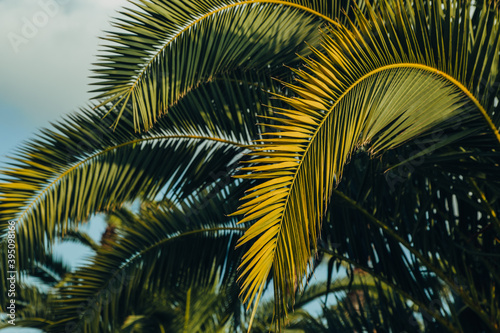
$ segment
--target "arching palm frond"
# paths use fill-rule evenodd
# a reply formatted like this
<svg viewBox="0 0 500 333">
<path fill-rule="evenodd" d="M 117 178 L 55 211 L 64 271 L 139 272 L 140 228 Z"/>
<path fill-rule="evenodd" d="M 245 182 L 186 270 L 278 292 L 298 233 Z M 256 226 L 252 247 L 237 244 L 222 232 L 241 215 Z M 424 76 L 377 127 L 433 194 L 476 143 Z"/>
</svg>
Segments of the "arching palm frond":
<svg viewBox="0 0 500 333">
<path fill-rule="evenodd" d="M 135 306 L 144 303 L 144 295 L 150 295 L 156 299 L 162 295 L 166 297 L 165 303 L 175 305 L 176 292 L 186 293 L 192 287 L 193 289 L 211 286 L 217 281 L 217 288 L 228 287 L 225 301 L 239 302 L 235 279 L 236 267 L 242 252 L 234 250 L 237 239 L 245 229 L 235 225 L 236 220 L 225 217 L 235 199 L 226 199 L 227 194 L 234 191 L 223 189 L 217 196 L 202 197 L 190 200 L 182 209 L 169 206 L 144 208 L 138 215 L 125 211 L 116 213 L 119 218 L 129 220 L 119 232 L 119 237 L 104 247 L 92 260 L 91 264 L 78 270 L 60 286 L 54 305 L 56 321 L 47 329 L 55 331 L 69 327 L 78 328 L 85 332 L 94 332 L 98 330 L 118 330 L 129 315 L 137 314 Z M 221 311 L 234 311 L 240 305 L 223 307 Z M 206 320 L 213 318 L 207 309 Z"/>
<path fill-rule="evenodd" d="M 17 163 L 9 170 L 3 173 L 8 177 L 0 184 L 2 229 L 7 227 L 9 220 L 16 220 L 18 241 L 17 246 L 20 259 L 28 260 L 35 255 L 37 248 L 44 246 L 46 238 L 51 244 L 55 237 L 61 237 L 68 231 L 97 212 L 111 209 L 141 196 L 153 199 L 158 195 L 183 195 L 184 189 L 190 193 L 219 181 L 222 174 L 231 173 L 232 165 L 244 148 L 237 142 L 216 137 L 205 137 L 165 130 L 161 130 L 143 135 L 134 134 L 127 125 L 113 132 L 95 115 L 85 113 L 57 126 L 58 131 L 44 131 L 44 139 L 31 142 L 21 151 Z M 188 178 L 182 176 L 186 174 L 192 175 Z"/>
<path fill-rule="evenodd" d="M 319 41 L 316 29 L 325 22 L 335 23 L 335 18 L 341 17 L 341 10 L 350 10 L 351 1 L 253 0 L 246 1 L 222 0 L 204 0 L 195 2 L 177 1 L 141 1 L 135 3 L 139 9 L 130 9 L 123 13 L 126 18 L 117 20 L 115 24 L 122 31 L 110 34 L 105 40 L 110 42 L 97 65 L 96 74 L 97 81 L 96 97 L 103 105 L 109 103 L 115 106 L 114 119 L 118 120 L 125 111 L 133 113 L 134 128 L 147 130 L 183 96 L 201 83 L 216 79 L 225 73 L 253 69 L 271 76 L 290 75 L 281 64 L 299 63 L 295 52 L 306 53 L 305 40 L 315 46 Z M 129 102 L 132 106 L 129 111 L 124 108 Z"/>
<path fill-rule="evenodd" d="M 0 184 L 0 230 L 6 228 L 9 220 L 18 219 L 17 225 L 31 232 L 27 242 L 44 242 L 47 233 L 49 241 L 62 233 L 64 224 L 70 229 L 93 214 L 121 205 L 124 201 L 144 197 L 152 198 L 158 193 L 166 193 L 173 198 L 182 198 L 206 186 L 231 182 L 230 177 L 233 167 L 240 157 L 245 145 L 260 134 L 261 129 L 255 126 L 257 115 L 269 115 L 268 105 L 281 106 L 279 101 L 269 99 L 268 92 L 280 92 L 278 85 L 269 78 L 254 72 L 220 76 L 219 79 L 199 85 L 169 110 L 169 117 L 163 117 L 149 133 L 135 133 L 129 116 L 123 118 L 119 128 L 113 131 L 108 127 L 112 124 L 108 118 L 101 119 L 109 110 L 102 108 L 95 112 L 84 110 L 81 115 L 73 116 L 56 124 L 52 130 L 43 130 L 38 139 L 29 142 L 21 148 L 12 169 L 2 172 L 6 176 Z M 99 161 L 100 168 L 94 169 L 93 178 L 115 180 L 113 188 L 105 188 L 97 195 L 89 195 L 100 185 L 86 176 L 93 161 Z M 105 165 L 114 166 L 112 172 L 105 175 Z M 29 251 L 30 245 L 23 245 L 28 251 L 26 257 L 30 257 Z M 115 197 L 106 199 L 105 192 Z M 139 174 L 143 181 L 136 181 Z"/>
<path fill-rule="evenodd" d="M 439 141 L 443 146 L 483 132 L 485 137 L 500 142 L 497 126 L 482 102 L 492 100 L 490 85 L 498 81 L 498 43 L 488 43 L 482 38 L 477 38 L 471 24 L 470 8 L 467 4 L 450 8 L 438 1 L 426 7 L 422 1 L 416 1 L 411 8 L 398 1 L 391 7 L 386 1 L 379 12 L 370 9 L 366 17 L 358 10 L 356 15 L 358 27 L 334 26 L 324 38 L 324 53 L 314 50 L 316 60 L 306 60 L 309 71 L 297 71 L 301 87 L 286 85 L 302 97 L 294 99 L 282 97 L 294 110 L 278 110 L 274 113 L 284 117 L 271 119 L 282 123 L 268 127 L 280 129 L 279 133 L 269 133 L 270 139 L 260 141 L 252 154 L 258 158 L 248 161 L 258 164 L 242 169 L 253 173 L 240 177 L 264 180 L 244 197 L 247 201 L 235 214 L 246 214 L 242 222 L 257 220 L 242 237 L 240 244 L 253 244 L 243 259 L 241 276 L 244 300 L 250 304 L 258 302 L 265 282 L 273 269 L 277 318 L 284 318 L 289 304 L 293 304 L 293 296 L 308 268 L 312 252 L 316 247 L 321 222 L 333 190 L 341 179 L 345 165 L 353 153 L 361 147 L 373 155 L 398 147 L 437 128 L 449 129 L 460 120 L 459 130 Z M 497 40 L 500 32 L 498 26 L 488 25 L 483 32 L 493 40 Z M 488 21 L 492 12 L 485 4 L 480 22 Z M 445 48 L 441 43 L 443 34 L 448 34 L 452 42 Z M 481 63 L 477 62 L 477 54 L 488 54 Z"/>
</svg>

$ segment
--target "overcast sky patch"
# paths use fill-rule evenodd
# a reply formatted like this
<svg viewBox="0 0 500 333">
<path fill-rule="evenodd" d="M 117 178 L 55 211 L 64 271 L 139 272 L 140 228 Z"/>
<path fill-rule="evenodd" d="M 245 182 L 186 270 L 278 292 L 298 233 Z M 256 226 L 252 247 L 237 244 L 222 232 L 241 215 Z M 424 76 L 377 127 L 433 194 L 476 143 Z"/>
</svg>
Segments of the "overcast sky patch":
<svg viewBox="0 0 500 333">
<path fill-rule="evenodd" d="M 5 154 L 11 154 L 14 148 L 19 145 L 20 141 L 32 137 L 39 127 L 48 127 L 50 122 L 60 120 L 62 115 L 77 111 L 87 104 L 92 95 L 88 94 L 92 64 L 96 59 L 100 41 L 98 37 L 104 35 L 102 31 L 111 29 L 110 21 L 124 5 L 130 6 L 126 0 L 0 0 L 0 88 L 0 114 L 3 119 L 0 123 L 0 163 L 6 161 Z"/>
<path fill-rule="evenodd" d="M 91 66 L 97 53 L 99 42 L 98 36 L 103 36 L 102 31 L 110 29 L 110 19 L 121 6 L 126 4 L 126 0 L 14 0 L 10 1 L 2 0 L 0 4 L 0 30 L 3 34 L 0 49 L 2 53 L 0 89 L 1 108 L 13 104 L 33 121 L 45 123 L 84 105 L 91 95 L 87 93 Z"/>
</svg>

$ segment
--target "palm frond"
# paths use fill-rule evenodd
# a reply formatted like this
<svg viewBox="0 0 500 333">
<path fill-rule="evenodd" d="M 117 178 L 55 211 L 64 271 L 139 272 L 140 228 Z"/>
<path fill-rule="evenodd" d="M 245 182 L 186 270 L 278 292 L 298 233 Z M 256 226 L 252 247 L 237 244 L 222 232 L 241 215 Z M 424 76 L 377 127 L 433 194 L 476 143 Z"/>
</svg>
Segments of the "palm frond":
<svg viewBox="0 0 500 333">
<path fill-rule="evenodd" d="M 191 90 L 169 109 L 168 117 L 161 117 L 150 132 L 154 133 L 168 130 L 185 134 L 210 137 L 216 137 L 247 144 L 260 135 L 262 128 L 255 125 L 259 115 L 269 115 L 271 111 L 270 106 L 282 106 L 281 101 L 270 98 L 268 92 L 275 93 L 283 93 L 281 86 L 262 72 L 252 71 L 238 71 L 231 74 L 223 74 L 206 83 L 202 83 Z"/>
<path fill-rule="evenodd" d="M 190 193 L 218 182 L 223 174 L 230 173 L 238 155 L 244 148 L 237 142 L 215 137 L 205 137 L 164 130 L 137 136 L 125 126 L 113 132 L 102 123 L 99 116 L 88 113 L 55 126 L 59 131 L 44 130 L 42 139 L 31 142 L 20 151 L 20 156 L 10 169 L 2 173 L 7 176 L 0 185 L 1 228 L 6 229 L 9 220 L 17 220 L 18 252 L 27 261 L 48 240 L 50 245 L 56 237 L 60 237 L 96 212 L 110 210 L 140 196 L 153 199 L 158 195 L 176 196 L 186 191 Z M 187 172 L 191 177 L 183 177 Z"/>
<path fill-rule="evenodd" d="M 94 251 L 98 251 L 100 247 L 100 245 L 95 242 L 88 234 L 79 230 L 69 230 L 65 233 L 64 237 L 64 241 L 67 241 L 79 244 L 81 244 L 88 247 Z"/>
<path fill-rule="evenodd" d="M 293 296 L 308 268 L 312 252 L 316 247 L 321 222 L 333 190 L 341 179 L 345 165 L 355 150 L 366 149 L 372 156 L 397 147 L 437 128 L 449 128 L 460 119 L 462 132 L 442 139 L 445 145 L 484 131 L 500 143 L 500 135 L 489 113 L 480 102 L 492 98 L 487 91 L 480 94 L 477 76 L 492 75 L 487 71 L 476 71 L 466 66 L 476 54 L 468 58 L 469 47 L 480 53 L 491 49 L 483 40 L 474 39 L 470 26 L 470 7 L 466 5 L 442 10 L 441 1 L 433 2 L 431 6 L 436 24 L 427 25 L 425 7 L 422 1 L 416 1 L 412 7 L 406 8 L 399 0 L 393 7 L 384 2 L 379 13 L 370 8 L 367 15 L 369 20 L 358 10 L 356 18 L 359 29 L 352 23 L 349 29 L 340 25 L 332 27 L 323 42 L 324 52 L 313 49 L 316 59 L 307 61 L 309 71 L 296 71 L 301 87 L 289 85 L 301 98 L 280 97 L 292 106 L 294 110 L 278 110 L 274 113 L 283 117 L 268 117 L 281 124 L 279 133 L 269 133 L 270 139 L 260 140 L 252 155 L 258 158 L 248 161 L 258 164 L 241 170 L 253 172 L 239 177 L 266 180 L 251 190 L 244 198 L 247 202 L 234 214 L 246 214 L 242 222 L 257 220 L 242 237 L 240 244 L 252 243 L 252 247 L 243 257 L 241 278 L 243 298 L 249 305 L 258 303 L 264 284 L 273 268 L 276 305 L 275 311 L 278 318 L 285 318 L 288 304 L 294 304 Z M 452 26 L 452 51 L 464 56 L 444 61 L 446 53 L 433 38 L 444 33 L 443 21 Z M 496 43 L 490 57 L 497 58 L 499 47 Z M 497 66 L 486 59 L 492 71 Z M 499 34 L 496 26 L 488 34 Z M 420 31 L 418 39 L 412 31 Z M 472 120 L 482 118 L 481 124 Z"/>
<path fill-rule="evenodd" d="M 223 0 L 205 0 L 197 2 L 155 0 L 135 2 L 136 9 L 129 9 L 121 14 L 126 17 L 115 22 L 121 32 L 111 33 L 104 39 L 109 42 L 95 70 L 97 81 L 96 98 L 102 105 L 110 103 L 115 107 L 115 123 L 127 111 L 124 106 L 130 104 L 135 128 L 147 130 L 185 94 L 200 84 L 234 71 L 254 69 L 275 76 L 284 72 L 283 63 L 291 64 L 299 60 L 295 52 L 306 53 L 304 40 L 315 46 L 319 41 L 316 28 L 325 21 L 335 24 L 335 18 L 341 17 L 341 10 L 349 11 L 351 2 L 289 0 L 255 0 L 245 1 Z"/>
<path fill-rule="evenodd" d="M 202 287 L 212 285 L 220 277 L 219 285 L 235 282 L 236 266 L 242 252 L 233 250 L 237 239 L 244 229 L 235 226 L 236 220 L 224 216 L 229 210 L 228 205 L 235 200 L 228 200 L 222 192 L 219 196 L 199 200 L 194 204 L 189 204 L 183 209 L 173 207 L 167 208 L 146 208 L 138 215 L 128 212 L 116 212 L 121 219 L 133 219 L 133 223 L 127 222 L 116 240 L 110 243 L 111 248 L 100 250 L 89 266 L 78 270 L 58 290 L 58 297 L 54 306 L 58 320 L 50 329 L 56 330 L 70 325 L 81 328 L 85 332 L 91 332 L 101 328 L 121 326 L 127 316 L 133 313 L 136 303 L 140 303 L 144 293 L 174 293 L 181 290 L 185 292 L 192 286 Z M 193 251 L 193 243 L 197 249 L 203 249 L 202 252 Z M 236 293 L 233 300 L 237 300 Z"/>
<path fill-rule="evenodd" d="M 381 276 L 395 286 L 415 304 L 445 304 L 446 309 L 436 317 L 428 315 L 425 322 L 433 321 L 437 330 L 447 328 L 451 331 L 466 327 L 465 313 L 479 325 L 463 331 L 482 331 L 477 327 L 482 327 L 486 330 L 494 326 L 500 310 L 500 304 L 494 300 L 496 292 L 492 286 L 499 282 L 497 278 L 500 267 L 496 262 L 500 252 L 496 239 L 500 234 L 495 228 L 495 212 L 499 207 L 498 195 L 500 183 L 479 178 L 475 180 L 461 174 L 461 167 L 451 173 L 424 162 L 407 170 L 409 174 L 395 186 L 389 186 L 392 179 L 383 174 L 384 164 L 403 149 L 384 155 L 383 160 L 371 159 L 359 152 L 344 172 L 344 179 L 333 193 L 333 198 L 322 229 L 323 246 L 342 254 L 356 265 L 372 267 L 369 271 Z M 425 282 L 431 277 L 437 277 L 441 288 Z M 474 167 L 481 171 L 482 165 L 478 160 Z M 449 323 L 444 325 L 443 319 Z"/>
<path fill-rule="evenodd" d="M 85 170 L 94 159 L 124 156 L 127 150 L 137 152 L 144 146 L 154 150 L 160 142 L 176 151 L 182 148 L 191 149 L 191 156 L 209 156 L 212 150 L 219 150 L 225 157 L 212 161 L 226 162 L 226 166 L 210 164 L 198 167 L 193 162 L 187 171 L 193 173 L 192 177 L 183 179 L 175 184 L 175 192 L 168 195 L 184 197 L 210 183 L 227 182 L 232 168 L 232 163 L 237 161 L 242 151 L 238 146 L 248 144 L 254 138 L 260 136 L 261 128 L 252 125 L 257 122 L 256 115 L 269 115 L 269 108 L 262 105 L 282 106 L 278 100 L 271 101 L 266 91 L 279 92 L 278 86 L 265 76 L 252 72 L 248 72 L 220 78 L 200 85 L 182 98 L 169 112 L 169 117 L 163 117 L 149 133 L 134 133 L 130 117 L 124 117 L 119 128 L 113 132 L 109 128 L 111 122 L 107 118 L 100 120 L 109 110 L 100 108 L 96 113 L 85 110 L 78 116 L 72 116 L 55 125 L 53 130 L 43 130 L 38 139 L 30 142 L 20 149 L 13 168 L 3 172 L 5 176 L 0 189 L 1 229 L 6 228 L 8 220 L 20 219 L 20 224 L 25 224 L 27 218 L 37 210 L 55 212 L 53 207 L 65 208 L 71 211 L 67 217 L 71 226 L 106 208 L 98 205 L 89 205 L 85 202 L 67 201 L 61 191 L 67 190 L 72 197 L 78 184 L 67 180 L 79 170 Z M 139 170 L 125 167 L 122 171 L 122 186 L 132 189 L 135 179 L 129 175 Z M 177 156 L 179 162 L 177 170 L 184 170 L 190 162 Z M 38 220 L 34 222 L 49 225 L 68 222 L 63 220 L 53 221 Z M 175 171 L 161 167 L 152 177 Z M 168 179 L 150 179 L 149 184 L 169 183 Z M 144 192 L 132 191 L 128 200 L 134 200 L 138 195 L 145 196 Z M 48 214 L 38 218 L 55 218 L 54 214 Z M 47 202 L 49 193 L 52 193 L 52 204 Z M 66 188 L 60 186 L 61 181 L 68 183 Z M 115 196 L 114 205 L 122 204 Z M 140 164 L 141 160 L 135 160 L 134 164 Z M 172 163 L 177 159 L 167 158 Z M 147 186 L 147 182 L 136 186 Z M 75 208 L 83 204 L 88 207 Z M 124 159 L 115 163 L 128 162 Z M 34 233 L 40 235 L 46 231 Z M 174 182 L 169 188 L 174 189 Z M 35 225 L 32 229 L 40 228 Z"/>
</svg>

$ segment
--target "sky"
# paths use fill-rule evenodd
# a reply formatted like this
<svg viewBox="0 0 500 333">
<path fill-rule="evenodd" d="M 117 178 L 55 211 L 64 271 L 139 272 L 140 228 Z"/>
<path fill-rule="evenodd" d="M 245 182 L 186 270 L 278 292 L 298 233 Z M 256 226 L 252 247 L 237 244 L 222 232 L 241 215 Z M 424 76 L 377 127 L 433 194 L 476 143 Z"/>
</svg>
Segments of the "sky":
<svg viewBox="0 0 500 333">
<path fill-rule="evenodd" d="M 92 95 L 88 94 L 92 64 L 96 59 L 100 41 L 97 36 L 104 36 L 102 31 L 111 29 L 110 18 L 116 17 L 116 11 L 128 2 L 124 0 L 0 0 L 0 159 L 0 164 L 6 163 L 6 155 L 11 154 L 20 143 L 34 136 L 38 129 L 60 119 L 62 115 L 76 111 L 85 106 Z"/>
<path fill-rule="evenodd" d="M 103 30 L 111 30 L 110 19 L 119 15 L 115 12 L 125 5 L 132 6 L 125 0 L 0 0 L 0 168 L 4 168 L 9 156 L 25 141 L 34 137 L 40 128 L 50 126 L 50 122 L 58 121 L 66 114 L 78 111 L 81 107 L 85 107 L 92 95 L 88 94 L 92 64 L 96 59 L 100 43 L 99 36 L 104 36 Z M 85 254 L 85 250 L 74 245 L 63 244 L 56 248 L 56 252 L 73 265 L 81 264 Z M 103 231 L 104 225 L 101 219 L 97 218 L 90 222 L 94 227 L 85 229 L 95 238 Z M 27 329 L 4 329 L 1 333 L 16 332 L 33 332 Z"/>
</svg>

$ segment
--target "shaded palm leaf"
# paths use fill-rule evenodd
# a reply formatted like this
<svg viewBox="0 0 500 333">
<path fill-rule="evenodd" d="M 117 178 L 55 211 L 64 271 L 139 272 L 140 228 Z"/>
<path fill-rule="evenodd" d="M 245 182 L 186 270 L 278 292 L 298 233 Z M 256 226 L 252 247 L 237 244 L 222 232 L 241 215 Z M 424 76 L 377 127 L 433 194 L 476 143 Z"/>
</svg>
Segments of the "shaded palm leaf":
<svg viewBox="0 0 500 333">
<path fill-rule="evenodd" d="M 79 223 L 88 219 L 93 213 L 111 209 L 140 196 L 154 198 L 158 195 L 175 195 L 186 189 L 191 192 L 218 181 L 222 173 L 226 174 L 243 148 L 236 142 L 215 137 L 205 137 L 166 131 L 160 131 L 144 135 L 135 135 L 124 125 L 121 130 L 111 132 L 97 117 L 87 114 L 75 118 L 70 122 L 58 125 L 59 132 L 44 130 L 45 140 L 32 142 L 25 147 L 17 163 L 8 171 L 3 172 L 10 178 L 0 184 L 2 217 L 2 228 L 6 228 L 8 220 L 17 219 L 18 253 L 26 260 L 35 256 L 38 247 L 43 247 L 47 238 L 51 244 L 55 237 L 63 235 Z M 182 176 L 187 173 L 194 176 L 188 178 Z"/>
<path fill-rule="evenodd" d="M 473 180 L 460 174 L 461 168 L 450 174 L 425 163 L 408 170 L 410 174 L 394 186 L 390 186 L 391 179 L 383 175 L 384 163 L 377 159 L 368 161 L 368 157 L 358 153 L 345 171 L 344 179 L 333 193 L 333 198 L 322 233 L 323 246 L 334 249 L 328 244 L 335 244 L 335 251 L 344 255 L 357 265 L 372 267 L 371 271 L 398 287 L 413 303 L 425 306 L 443 304 L 446 309 L 436 317 L 427 314 L 424 322 L 435 322 L 435 328 L 446 328 L 451 331 L 481 331 L 479 327 L 493 329 L 500 310 L 494 286 L 498 281 L 497 277 L 500 267 L 496 264 L 500 249 L 495 238 L 500 235 L 495 229 L 495 212 L 498 208 L 499 183 L 480 179 Z M 437 275 L 443 287 L 437 288 L 425 282 Z M 479 324 L 474 328 L 465 329 L 465 312 L 469 318 Z M 483 165 L 478 160 L 475 167 L 481 170 Z M 383 161 L 391 158 L 392 153 L 384 155 Z M 444 325 L 443 318 L 450 323 Z"/>
<path fill-rule="evenodd" d="M 199 199 L 181 209 L 175 208 L 147 208 L 137 215 L 128 212 L 118 212 L 120 218 L 134 221 L 125 223 L 119 238 L 109 244 L 113 248 L 100 250 L 89 266 L 78 270 L 59 289 L 55 305 L 55 316 L 59 320 L 49 329 L 54 330 L 70 326 L 77 327 L 89 332 L 108 327 L 120 327 L 125 319 L 143 297 L 143 292 L 150 293 L 173 292 L 181 290 L 187 291 L 192 284 L 201 287 L 213 284 L 219 275 L 221 285 L 235 281 L 236 266 L 240 256 L 240 251 L 233 251 L 237 239 L 244 229 L 235 226 L 235 220 L 226 218 L 224 214 L 229 211 L 228 206 L 233 201 L 224 199 L 226 190 L 222 190 L 218 196 L 205 200 Z M 194 243 L 203 252 L 192 252 Z M 234 294 L 235 301 L 238 294 Z"/>
</svg>

